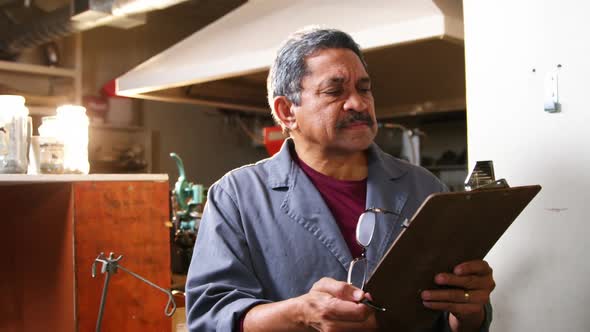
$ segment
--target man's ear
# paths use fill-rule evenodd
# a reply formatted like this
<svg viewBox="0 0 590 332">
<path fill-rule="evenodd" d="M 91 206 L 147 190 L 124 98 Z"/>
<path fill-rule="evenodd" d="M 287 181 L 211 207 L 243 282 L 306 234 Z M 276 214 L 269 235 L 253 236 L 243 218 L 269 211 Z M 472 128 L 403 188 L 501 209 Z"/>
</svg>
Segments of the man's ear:
<svg viewBox="0 0 590 332">
<path fill-rule="evenodd" d="M 287 97 L 283 96 L 278 96 L 274 98 L 274 108 L 277 116 L 284 126 L 291 131 L 297 127 L 297 124 L 294 112 L 293 111 L 293 104 Z"/>
</svg>

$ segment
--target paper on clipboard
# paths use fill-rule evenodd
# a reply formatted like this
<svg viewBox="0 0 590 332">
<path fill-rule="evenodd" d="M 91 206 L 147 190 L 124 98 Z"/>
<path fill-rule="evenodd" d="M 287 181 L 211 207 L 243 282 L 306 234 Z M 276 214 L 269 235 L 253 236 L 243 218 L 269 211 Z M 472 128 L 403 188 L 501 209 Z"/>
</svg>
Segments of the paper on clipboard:
<svg viewBox="0 0 590 332">
<path fill-rule="evenodd" d="M 419 293 L 423 290 L 439 288 L 433 281 L 435 274 L 442 272 L 451 272 L 456 265 L 470 260 L 483 259 L 488 252 L 511 224 L 541 189 L 539 185 L 465 192 L 432 194 L 427 198 L 413 216 L 408 226 L 398 237 L 381 260 L 365 286 L 365 290 L 372 294 L 375 303 L 387 308 L 386 313 L 379 313 L 377 317 L 383 330 L 413 331 L 417 329 L 430 327 L 439 313 L 424 307 Z"/>
</svg>

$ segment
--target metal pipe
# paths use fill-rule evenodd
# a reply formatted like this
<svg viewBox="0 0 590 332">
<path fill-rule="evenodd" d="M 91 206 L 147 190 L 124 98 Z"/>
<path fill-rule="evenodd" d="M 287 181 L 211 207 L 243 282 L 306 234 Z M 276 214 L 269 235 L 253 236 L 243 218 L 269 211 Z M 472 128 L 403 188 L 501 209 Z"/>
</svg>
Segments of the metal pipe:
<svg viewBox="0 0 590 332">
<path fill-rule="evenodd" d="M 105 279 L 101 297 L 101 299 L 98 316 L 97 319 L 96 328 L 96 332 L 100 332 L 101 329 L 102 319 L 106 302 L 107 292 L 108 287 L 111 275 L 111 273 L 107 273 L 105 277 Z"/>
</svg>

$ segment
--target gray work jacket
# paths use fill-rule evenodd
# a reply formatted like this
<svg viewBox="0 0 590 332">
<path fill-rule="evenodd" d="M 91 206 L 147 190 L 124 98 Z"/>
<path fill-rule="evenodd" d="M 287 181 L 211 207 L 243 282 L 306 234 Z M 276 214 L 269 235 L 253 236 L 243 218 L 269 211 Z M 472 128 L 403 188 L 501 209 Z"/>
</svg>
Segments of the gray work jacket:
<svg viewBox="0 0 590 332">
<path fill-rule="evenodd" d="M 207 201 L 201 222 L 186 284 L 187 306 L 187 322 L 190 331 L 235 331 L 244 312 L 254 305 L 287 299 L 307 293 L 315 282 L 324 277 L 345 281 L 349 264 L 353 258 L 335 220 L 316 188 L 291 157 L 292 140 L 288 139 L 275 156 L 230 172 L 209 188 Z M 386 209 L 395 212 L 395 215 L 382 215 L 376 226 L 374 237 L 367 251 L 370 272 L 399 233 L 404 219 L 410 218 L 429 193 L 444 191 L 444 186 L 432 175 L 425 170 L 394 158 L 372 144 L 368 151 L 368 172 L 366 206 Z M 436 329 L 442 331 L 447 329 L 443 318 Z"/>
</svg>

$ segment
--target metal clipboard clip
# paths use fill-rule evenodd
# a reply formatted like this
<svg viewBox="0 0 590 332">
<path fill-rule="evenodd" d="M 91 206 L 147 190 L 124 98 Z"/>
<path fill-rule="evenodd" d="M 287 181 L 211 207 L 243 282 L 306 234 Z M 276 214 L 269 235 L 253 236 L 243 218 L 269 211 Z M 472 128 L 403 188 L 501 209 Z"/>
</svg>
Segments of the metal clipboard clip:
<svg viewBox="0 0 590 332">
<path fill-rule="evenodd" d="M 491 189 L 506 188 L 510 188 L 510 187 L 505 179 L 500 179 L 496 180 L 494 172 L 493 161 L 489 160 L 487 161 L 477 161 L 476 164 L 471 172 L 468 176 L 465 182 L 465 191 L 484 190 Z"/>
</svg>

